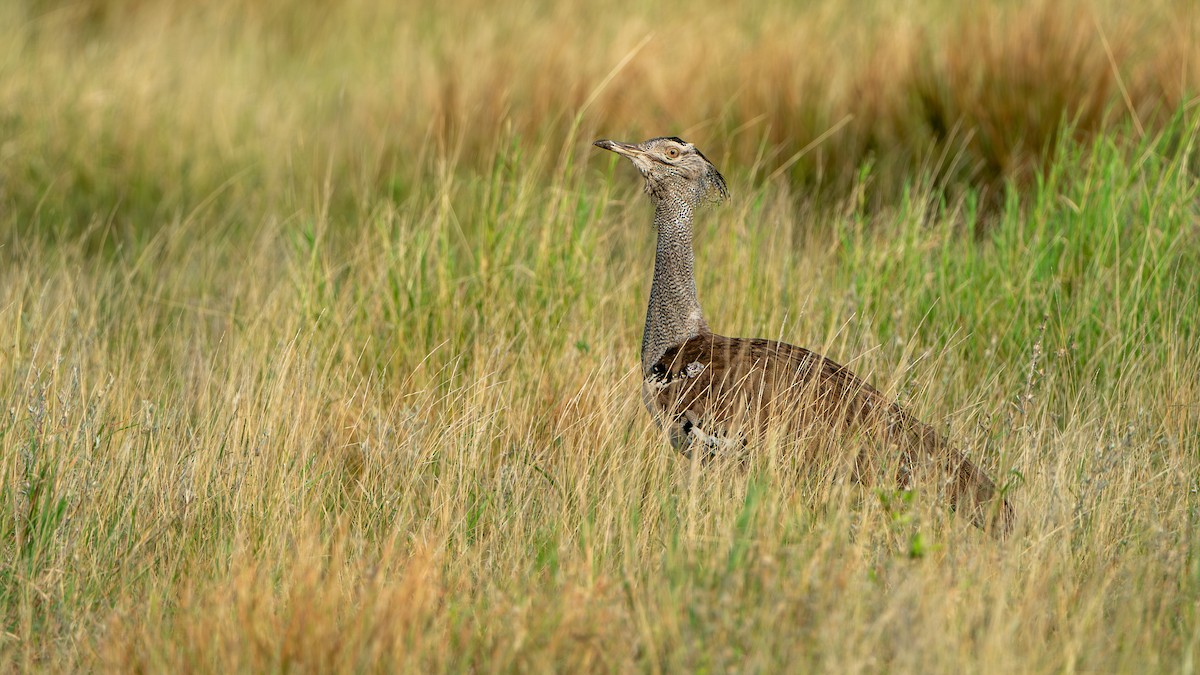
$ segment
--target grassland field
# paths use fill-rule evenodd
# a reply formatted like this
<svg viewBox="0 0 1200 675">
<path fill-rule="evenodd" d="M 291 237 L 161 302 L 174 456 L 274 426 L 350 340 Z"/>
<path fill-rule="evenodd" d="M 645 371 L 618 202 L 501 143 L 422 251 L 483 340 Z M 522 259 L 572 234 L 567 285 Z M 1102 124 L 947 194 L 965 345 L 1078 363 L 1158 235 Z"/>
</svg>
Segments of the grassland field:
<svg viewBox="0 0 1200 675">
<path fill-rule="evenodd" d="M 1200 635 L 1200 117 L 1200 9 L 1185 1 L 885 2 L 511 2 L 20 0 L 0 5 L 0 669 L 11 671 L 224 672 L 1196 672 Z M 795 471 L 794 446 L 764 442 L 745 465 L 692 463 L 673 453 L 641 407 L 638 350 L 654 247 L 650 208 L 634 170 L 589 145 L 597 137 L 635 140 L 668 133 L 694 141 L 725 174 L 734 197 L 697 224 L 698 289 L 714 330 L 797 342 L 844 362 L 943 431 L 1003 484 L 1019 515 L 1010 537 L 990 538 L 939 505 L 931 490 L 857 486 Z"/>
</svg>

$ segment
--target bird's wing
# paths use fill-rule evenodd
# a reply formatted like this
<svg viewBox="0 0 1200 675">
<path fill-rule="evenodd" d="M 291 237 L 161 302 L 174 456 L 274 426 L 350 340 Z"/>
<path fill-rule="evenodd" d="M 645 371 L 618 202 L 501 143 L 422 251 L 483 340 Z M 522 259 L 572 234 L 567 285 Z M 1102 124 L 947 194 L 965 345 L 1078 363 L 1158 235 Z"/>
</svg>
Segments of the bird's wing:
<svg viewBox="0 0 1200 675">
<path fill-rule="evenodd" d="M 969 515 L 981 528 L 990 521 L 1004 531 L 1012 526 L 1013 512 L 989 477 L 938 433 L 843 366 L 814 352 L 781 342 L 703 334 L 669 349 L 647 375 L 643 387 L 647 405 L 668 431 L 675 446 L 686 454 L 700 448 L 706 456 L 742 448 L 747 440 L 774 424 L 793 431 L 813 424 L 864 434 L 892 452 L 876 458 L 863 453 L 856 457 L 856 474 L 872 471 L 876 462 L 894 466 L 899 486 L 910 486 L 914 472 L 925 466 L 943 476 L 953 508 L 965 504 Z"/>
<path fill-rule="evenodd" d="M 839 364 L 803 348 L 779 342 L 757 339 L 732 338 L 706 333 L 669 349 L 648 374 L 643 387 L 648 405 L 667 428 L 676 447 L 699 441 L 712 451 L 742 446 L 747 437 L 757 434 L 778 415 L 787 425 L 815 421 L 853 421 L 887 405 L 878 391 Z"/>
</svg>

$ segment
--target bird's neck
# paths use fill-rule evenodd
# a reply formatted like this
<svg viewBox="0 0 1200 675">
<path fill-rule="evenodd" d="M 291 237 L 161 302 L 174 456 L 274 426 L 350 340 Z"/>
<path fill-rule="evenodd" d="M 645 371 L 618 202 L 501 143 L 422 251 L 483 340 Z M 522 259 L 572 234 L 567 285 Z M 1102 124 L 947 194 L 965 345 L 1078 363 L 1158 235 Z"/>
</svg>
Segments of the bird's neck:
<svg viewBox="0 0 1200 675">
<path fill-rule="evenodd" d="M 697 295 L 694 273 L 694 258 L 692 226 L 693 208 L 689 203 L 663 200 L 656 204 L 655 221 L 657 228 L 657 245 L 653 278 L 642 343 L 642 369 L 646 374 L 668 349 L 708 330 Z"/>
</svg>

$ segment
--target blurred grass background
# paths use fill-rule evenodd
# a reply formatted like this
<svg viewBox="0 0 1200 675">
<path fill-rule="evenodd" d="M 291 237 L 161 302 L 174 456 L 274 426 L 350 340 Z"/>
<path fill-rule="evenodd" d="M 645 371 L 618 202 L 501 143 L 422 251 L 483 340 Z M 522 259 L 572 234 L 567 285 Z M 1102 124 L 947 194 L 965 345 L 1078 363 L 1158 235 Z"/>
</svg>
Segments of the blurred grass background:
<svg viewBox="0 0 1200 675">
<path fill-rule="evenodd" d="M 601 2 L 574 9 L 551 4 L 99 0 L 4 3 L 0 23 L 0 660 L 15 670 L 544 670 L 1193 671 L 1200 638 L 1200 381 L 1200 252 L 1195 149 L 1198 10 L 1186 2 L 949 3 Z M 1011 489 L 1021 520 L 1011 539 L 993 542 L 921 497 L 796 477 L 789 447 L 762 447 L 748 468 L 690 466 L 668 450 L 639 404 L 636 354 L 654 243 L 649 209 L 634 171 L 589 147 L 598 136 L 631 140 L 676 133 L 699 145 L 729 179 L 735 198 L 698 224 L 698 286 L 714 329 L 799 342 L 847 363 L 949 434 Z"/>
<path fill-rule="evenodd" d="M 849 12 L 841 3 L 602 3 L 579 9 L 536 3 L 409 3 L 231 0 L 203 3 L 132 0 L 9 3 L 5 10 L 3 110 L 5 204 L 27 221 L 40 204 L 50 218 L 86 224 L 102 213 L 119 220 L 153 221 L 209 201 L 290 209 L 329 174 L 338 176 L 339 215 L 354 216 L 383 197 L 402 202 L 442 163 L 458 171 L 487 172 L 499 161 L 518 161 L 526 170 L 561 171 L 564 153 L 599 130 L 639 138 L 662 133 L 684 133 L 756 183 L 779 176 L 806 193 L 837 197 L 854 188 L 860 167 L 871 166 L 870 201 L 891 201 L 918 176 L 951 186 L 983 188 L 995 200 L 1007 180 L 1027 185 L 1048 162 L 1062 132 L 1084 140 L 1114 128 L 1156 131 L 1189 102 L 1200 68 L 1196 48 L 1197 12 L 1191 2 L 1152 0 L 1133 10 L 1115 1 L 957 4 L 950 2 L 865 3 Z"/>
</svg>

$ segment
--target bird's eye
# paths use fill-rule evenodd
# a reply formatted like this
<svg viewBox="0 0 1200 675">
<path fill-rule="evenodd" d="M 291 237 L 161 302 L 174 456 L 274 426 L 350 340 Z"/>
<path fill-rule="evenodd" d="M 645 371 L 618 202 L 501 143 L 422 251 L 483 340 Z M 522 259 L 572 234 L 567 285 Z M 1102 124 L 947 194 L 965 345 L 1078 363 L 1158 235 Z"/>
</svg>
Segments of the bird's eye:
<svg viewBox="0 0 1200 675">
<path fill-rule="evenodd" d="M 679 149 L 674 147 L 669 147 L 666 151 L 666 156 L 671 159 L 679 158 L 680 153 Z"/>
</svg>

